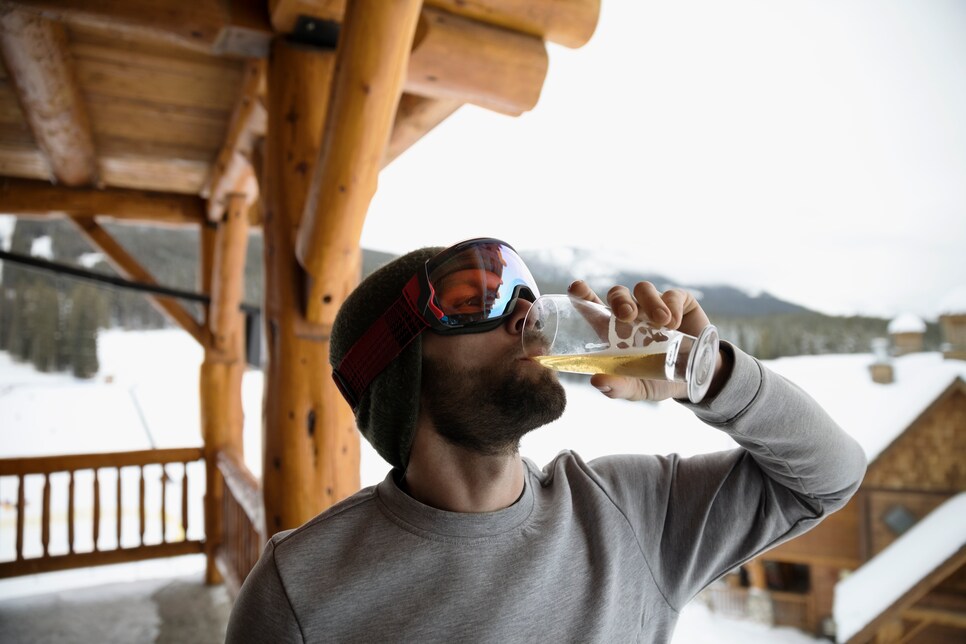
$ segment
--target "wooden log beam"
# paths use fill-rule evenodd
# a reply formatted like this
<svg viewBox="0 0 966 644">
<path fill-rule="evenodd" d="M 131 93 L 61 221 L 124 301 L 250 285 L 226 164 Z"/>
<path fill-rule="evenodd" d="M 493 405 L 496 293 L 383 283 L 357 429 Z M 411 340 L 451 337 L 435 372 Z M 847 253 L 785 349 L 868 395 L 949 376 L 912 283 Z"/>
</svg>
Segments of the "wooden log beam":
<svg viewBox="0 0 966 644">
<path fill-rule="evenodd" d="M 152 275 L 142 266 L 102 227 L 90 216 L 72 215 L 70 218 L 89 242 L 105 254 L 108 260 L 116 271 L 125 278 L 152 285 L 157 284 Z M 148 295 L 149 302 L 158 310 L 172 319 L 198 342 L 204 346 L 205 340 L 202 326 L 175 298 L 163 296 Z"/>
<path fill-rule="evenodd" d="M 596 28 L 600 11 L 601 0 L 425 0 L 425 3 L 458 15 L 499 26 L 511 30 L 529 34 L 571 48 L 581 47 L 590 39 Z"/>
<path fill-rule="evenodd" d="M 919 607 L 914 607 L 905 611 L 902 615 L 902 617 L 910 620 L 936 624 L 958 629 L 966 630 L 966 613 L 950 609 Z"/>
<path fill-rule="evenodd" d="M 586 44 L 596 29 L 600 11 L 601 0 L 425 0 L 425 4 L 471 19 L 495 25 L 513 31 L 517 31 L 572 48 L 576 48 Z M 269 10 L 275 31 L 286 33 L 294 30 L 297 19 L 301 16 L 340 22 L 345 10 L 346 0 L 269 0 Z"/>
<path fill-rule="evenodd" d="M 212 335 L 214 350 L 231 353 L 237 336 L 242 336 L 244 330 L 243 319 L 240 309 L 243 297 L 245 264 L 248 239 L 248 199 L 246 195 L 235 193 L 229 197 L 229 206 L 226 218 L 218 227 L 216 242 L 208 319 L 208 327 Z M 240 360 L 244 356 L 236 356 L 232 358 Z"/>
<path fill-rule="evenodd" d="M 246 63 L 242 88 L 230 121 L 226 139 L 213 166 L 211 175 L 202 194 L 208 198 L 208 218 L 213 221 L 219 220 L 226 210 L 228 203 L 228 195 L 239 190 L 239 183 L 245 179 L 245 175 L 250 172 L 252 151 L 255 141 L 265 134 L 267 114 L 262 99 L 265 93 L 265 83 L 266 65 L 265 61 L 252 59 Z"/>
<path fill-rule="evenodd" d="M 305 308 L 306 319 L 316 323 L 331 324 L 337 310 L 355 283 L 354 271 L 359 263 L 359 241 L 368 206 L 375 192 L 378 172 L 385 153 L 408 61 L 408 57 L 422 0 L 356 0 L 348 4 L 338 46 L 336 71 L 324 135 L 324 145 L 315 168 L 298 234 L 296 249 L 299 260 L 311 277 Z"/>
<path fill-rule="evenodd" d="M 71 188 L 53 185 L 43 181 L 8 178 L 1 178 L 0 183 L 0 212 L 22 216 L 102 216 L 125 222 L 139 222 L 170 225 L 197 225 L 205 222 L 205 203 L 199 197 L 188 195 L 178 195 L 126 189 L 109 189 Z"/>
<path fill-rule="evenodd" d="M 518 115 L 533 108 L 539 97 L 548 68 L 548 57 L 543 39 L 552 36 L 573 47 L 582 44 L 593 34 L 599 12 L 599 0 L 542 0 L 532 3 L 521 0 L 437 0 L 422 9 L 405 82 L 405 91 L 422 96 L 475 104 L 485 108 L 512 115 Z M 281 31 L 290 31 L 299 15 L 326 20 L 338 20 L 344 11 L 345 1 L 280 0 L 273 11 L 273 20 L 279 16 L 276 26 Z"/>
<path fill-rule="evenodd" d="M 164 43 L 208 54 L 263 58 L 267 56 L 271 39 L 274 35 L 263 0 L 193 0 L 189 2 L 177 0 L 7 0 L 10 4 L 50 19 L 112 30 L 124 38 Z"/>
<path fill-rule="evenodd" d="M 462 101 L 446 99 L 432 99 L 409 94 L 403 94 L 399 102 L 389 143 L 382 164 L 383 168 L 412 146 L 426 134 L 450 116 L 462 105 Z"/>
<path fill-rule="evenodd" d="M 423 96 L 467 102 L 492 110 L 515 116 L 534 108 L 539 98 L 549 65 L 545 42 L 538 37 L 511 31 L 426 6 L 421 13 L 411 53 L 404 91 Z"/>
<path fill-rule="evenodd" d="M 89 118 L 72 65 L 63 25 L 46 20 L 36 15 L 0 5 L 0 54 L 14 85 L 21 108 L 40 148 L 44 152 L 54 176 L 58 182 L 69 186 L 92 185 L 97 178 L 97 160 Z"/>
<path fill-rule="evenodd" d="M 303 275 L 295 255 L 295 238 L 319 150 L 335 65 L 335 52 L 303 48 L 280 39 L 274 43 L 268 78 L 268 132 L 264 142 L 264 161 L 256 163 L 264 180 L 264 206 L 263 229 L 265 277 L 263 310 L 267 336 L 267 363 L 265 369 L 264 442 L 262 477 L 266 535 L 297 526 L 359 488 L 359 438 L 350 408 L 344 404 L 331 378 L 328 362 L 328 328 L 309 324 L 302 315 Z"/>
</svg>

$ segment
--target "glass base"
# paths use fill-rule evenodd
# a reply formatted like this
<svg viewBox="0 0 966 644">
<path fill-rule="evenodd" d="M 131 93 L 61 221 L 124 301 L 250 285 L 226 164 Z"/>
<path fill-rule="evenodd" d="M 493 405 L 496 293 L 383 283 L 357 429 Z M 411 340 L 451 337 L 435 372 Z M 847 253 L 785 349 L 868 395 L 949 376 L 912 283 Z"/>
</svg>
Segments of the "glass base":
<svg viewBox="0 0 966 644">
<path fill-rule="evenodd" d="M 686 375 L 689 400 L 693 403 L 699 403 L 707 393 L 713 377 L 719 348 L 719 336 L 715 325 L 708 325 L 702 330 L 689 354 Z"/>
</svg>

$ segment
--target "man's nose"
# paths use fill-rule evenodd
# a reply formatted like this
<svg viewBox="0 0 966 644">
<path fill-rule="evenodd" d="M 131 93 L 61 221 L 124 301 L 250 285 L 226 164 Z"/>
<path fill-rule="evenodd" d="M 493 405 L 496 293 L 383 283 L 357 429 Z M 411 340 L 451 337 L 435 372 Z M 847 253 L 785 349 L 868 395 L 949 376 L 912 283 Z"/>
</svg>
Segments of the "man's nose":
<svg viewBox="0 0 966 644">
<path fill-rule="evenodd" d="M 532 319 L 528 321 L 526 318 L 528 313 L 532 307 L 532 302 L 521 298 L 518 299 L 513 311 L 506 321 L 506 330 L 512 334 L 522 334 L 525 329 L 525 325 L 532 325 Z"/>
</svg>

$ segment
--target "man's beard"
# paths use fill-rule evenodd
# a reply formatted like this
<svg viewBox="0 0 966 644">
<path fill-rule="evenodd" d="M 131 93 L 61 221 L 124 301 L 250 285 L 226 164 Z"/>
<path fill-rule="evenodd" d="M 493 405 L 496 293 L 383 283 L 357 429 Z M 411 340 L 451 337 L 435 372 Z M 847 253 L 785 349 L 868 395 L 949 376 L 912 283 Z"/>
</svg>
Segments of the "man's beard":
<svg viewBox="0 0 966 644">
<path fill-rule="evenodd" d="M 492 366 L 479 370 L 460 369 L 447 360 L 434 361 L 424 360 L 422 367 L 423 395 L 422 400 L 438 434 L 453 444 L 483 455 L 498 455 L 516 453 L 520 439 L 527 433 L 560 417 L 566 405 L 566 394 L 554 371 L 547 370 L 527 374 L 521 367 L 514 352 L 493 361 Z"/>
</svg>

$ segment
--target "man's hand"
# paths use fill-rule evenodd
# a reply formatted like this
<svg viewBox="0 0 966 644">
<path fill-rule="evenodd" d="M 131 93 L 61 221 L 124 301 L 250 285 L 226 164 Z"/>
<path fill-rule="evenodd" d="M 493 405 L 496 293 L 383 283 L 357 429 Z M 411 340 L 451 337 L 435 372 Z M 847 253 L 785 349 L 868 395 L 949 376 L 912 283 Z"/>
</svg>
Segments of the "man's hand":
<svg viewBox="0 0 966 644">
<path fill-rule="evenodd" d="M 607 292 L 607 303 L 603 302 L 585 281 L 579 280 L 571 284 L 568 291 L 571 296 L 607 305 L 621 321 L 630 322 L 645 318 L 654 326 L 677 330 L 696 337 L 711 322 L 692 294 L 680 289 L 671 289 L 661 294 L 651 282 L 637 282 L 632 292 L 625 286 L 614 286 Z M 596 374 L 591 377 L 590 383 L 608 397 L 635 401 L 644 400 L 660 400 L 671 398 L 687 399 L 687 386 L 683 383 L 640 379 L 602 374 Z M 712 392 L 721 386 L 723 360 L 719 351 L 712 383 Z"/>
</svg>

